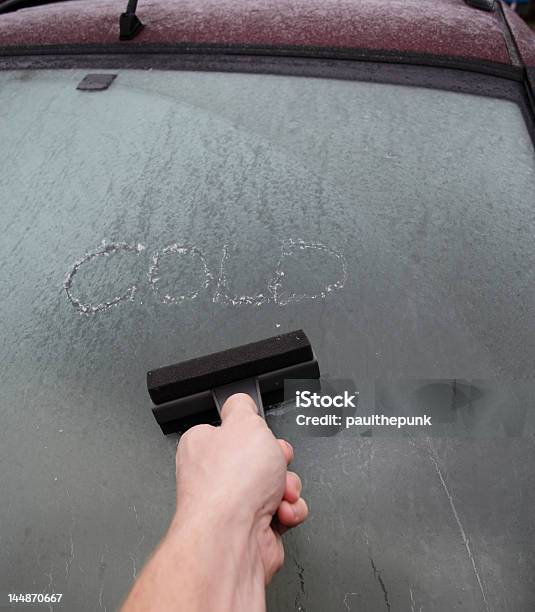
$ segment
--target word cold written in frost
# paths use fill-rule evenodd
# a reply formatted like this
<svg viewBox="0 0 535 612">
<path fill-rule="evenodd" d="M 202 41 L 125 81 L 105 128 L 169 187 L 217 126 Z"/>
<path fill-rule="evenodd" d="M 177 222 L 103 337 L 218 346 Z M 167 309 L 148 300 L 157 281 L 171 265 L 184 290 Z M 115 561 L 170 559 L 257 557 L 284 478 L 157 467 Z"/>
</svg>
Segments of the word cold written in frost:
<svg viewBox="0 0 535 612">
<path fill-rule="evenodd" d="M 231 257 L 229 246 L 224 244 L 220 264 L 216 271 L 210 269 L 207 259 L 200 249 L 193 245 L 171 244 L 155 252 L 152 256 L 147 276 L 148 284 L 157 300 L 164 304 L 178 304 L 196 299 L 213 287 L 213 292 L 211 298 L 213 303 L 234 306 L 260 306 L 267 303 L 273 303 L 282 306 L 307 300 L 325 299 L 331 293 L 344 287 L 348 274 L 347 261 L 342 253 L 319 242 L 307 242 L 303 240 L 289 239 L 282 243 L 279 257 L 272 275 L 267 283 L 265 291 L 252 296 L 246 295 L 238 296 L 232 294 L 228 270 Z M 104 311 L 125 302 L 133 302 L 140 283 L 134 283 L 123 290 L 120 294 L 99 302 L 82 301 L 76 294 L 76 275 L 87 266 L 91 266 L 100 257 L 111 257 L 120 253 L 135 257 L 145 252 L 145 246 L 140 244 L 116 243 L 103 243 L 101 247 L 87 254 L 73 264 L 66 276 L 63 286 L 68 299 L 80 313 L 91 314 Z M 286 271 L 289 265 L 298 263 L 304 254 L 312 254 L 333 265 L 336 273 L 315 292 L 300 292 L 289 287 L 286 278 Z M 170 258 L 176 258 L 175 270 L 179 273 L 185 265 L 192 265 L 194 259 L 198 277 L 194 286 L 187 292 L 175 295 L 161 289 L 163 277 L 162 262 Z"/>
</svg>

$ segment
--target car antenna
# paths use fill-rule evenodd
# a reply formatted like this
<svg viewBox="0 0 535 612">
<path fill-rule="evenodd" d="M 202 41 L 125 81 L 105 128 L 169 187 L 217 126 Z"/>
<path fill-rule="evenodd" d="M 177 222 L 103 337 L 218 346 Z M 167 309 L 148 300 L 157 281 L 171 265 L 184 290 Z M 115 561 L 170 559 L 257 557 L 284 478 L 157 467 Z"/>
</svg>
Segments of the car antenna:
<svg viewBox="0 0 535 612">
<path fill-rule="evenodd" d="M 140 32 L 143 27 L 143 23 L 139 19 L 136 14 L 137 0 L 128 0 L 126 11 L 120 15 L 120 19 L 119 24 L 120 28 L 120 32 L 119 36 L 120 40 L 131 40 Z"/>
</svg>

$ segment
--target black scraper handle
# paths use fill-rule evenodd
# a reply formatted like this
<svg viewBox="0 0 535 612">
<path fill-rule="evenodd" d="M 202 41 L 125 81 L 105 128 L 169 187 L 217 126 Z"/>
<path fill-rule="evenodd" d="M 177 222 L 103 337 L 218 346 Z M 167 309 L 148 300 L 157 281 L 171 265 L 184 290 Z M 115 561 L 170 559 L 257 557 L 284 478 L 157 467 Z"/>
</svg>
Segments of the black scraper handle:
<svg viewBox="0 0 535 612">
<path fill-rule="evenodd" d="M 256 404 L 259 415 L 264 419 L 265 419 L 263 404 L 257 377 L 251 377 L 212 389 L 212 393 L 219 415 L 225 402 L 231 395 L 238 393 L 244 393 L 250 396 Z"/>
</svg>

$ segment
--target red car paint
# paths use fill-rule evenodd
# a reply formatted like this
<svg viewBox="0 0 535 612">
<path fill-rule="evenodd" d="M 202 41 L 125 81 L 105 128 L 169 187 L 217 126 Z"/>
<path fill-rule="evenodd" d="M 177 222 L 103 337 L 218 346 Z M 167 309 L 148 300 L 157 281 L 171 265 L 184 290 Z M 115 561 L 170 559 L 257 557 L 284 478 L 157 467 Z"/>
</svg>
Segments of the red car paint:
<svg viewBox="0 0 535 612">
<path fill-rule="evenodd" d="M 324 49 L 350 49 L 421 54 L 511 65 L 517 64 L 519 56 L 526 65 L 535 66 L 535 36 L 509 8 L 503 7 L 507 19 L 503 18 L 501 8 L 491 13 L 468 6 L 463 0 L 140 0 L 137 14 L 146 26 L 134 40 L 118 43 L 118 16 L 125 8 L 127 0 L 78 0 L 26 9 L 0 15 L 0 54 L 12 54 L 19 48 L 65 45 L 101 45 L 142 46 L 146 44 L 185 45 L 189 44 L 224 45 L 271 48 L 304 47 Z"/>
</svg>

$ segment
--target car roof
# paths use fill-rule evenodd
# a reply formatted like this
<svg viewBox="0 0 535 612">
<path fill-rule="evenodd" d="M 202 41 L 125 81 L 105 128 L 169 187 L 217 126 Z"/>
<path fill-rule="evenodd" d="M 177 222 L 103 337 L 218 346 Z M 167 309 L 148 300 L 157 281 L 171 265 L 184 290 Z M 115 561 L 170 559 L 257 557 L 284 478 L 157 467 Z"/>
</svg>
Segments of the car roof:
<svg viewBox="0 0 535 612">
<path fill-rule="evenodd" d="M 149 48 L 154 45 L 187 47 L 207 46 L 279 53 L 285 50 L 315 50 L 320 55 L 328 55 L 330 50 L 357 50 L 387 55 L 399 53 L 511 65 L 519 60 L 512 51 L 511 39 L 516 39 L 521 58 L 535 66 L 535 37 L 514 13 L 504 6 L 498 5 L 495 11 L 485 11 L 470 6 L 463 0 L 171 0 L 140 0 L 137 13 L 145 27 L 133 41 L 118 42 L 118 15 L 125 9 L 126 3 L 115 0 L 78 0 L 35 7 L 0 15 L 0 54 L 13 54 L 17 49 L 70 47 L 107 49 L 111 51 Z"/>
</svg>

